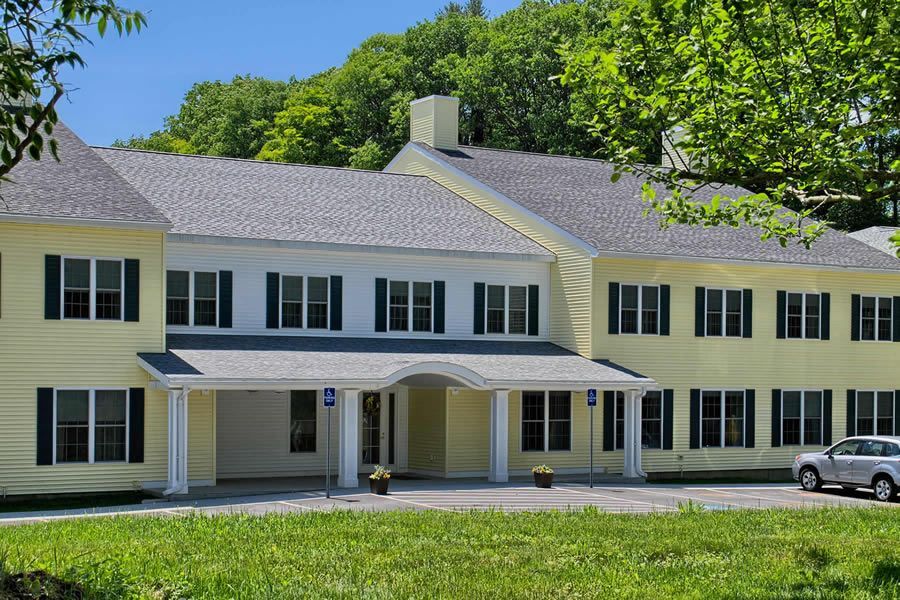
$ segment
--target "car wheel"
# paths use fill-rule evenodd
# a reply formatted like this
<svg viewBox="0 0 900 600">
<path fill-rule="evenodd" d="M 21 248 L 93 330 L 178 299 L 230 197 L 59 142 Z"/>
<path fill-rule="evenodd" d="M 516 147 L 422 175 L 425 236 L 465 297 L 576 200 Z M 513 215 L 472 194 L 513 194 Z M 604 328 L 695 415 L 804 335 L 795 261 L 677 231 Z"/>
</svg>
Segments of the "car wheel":
<svg viewBox="0 0 900 600">
<path fill-rule="evenodd" d="M 895 492 L 895 486 L 889 477 L 885 476 L 877 477 L 873 484 L 873 489 L 875 497 L 878 501 L 887 502 L 892 498 Z"/>
<path fill-rule="evenodd" d="M 803 468 L 799 475 L 800 482 L 803 489 L 807 491 L 817 491 L 821 488 L 822 484 L 818 474 L 816 470 L 810 467 Z"/>
</svg>

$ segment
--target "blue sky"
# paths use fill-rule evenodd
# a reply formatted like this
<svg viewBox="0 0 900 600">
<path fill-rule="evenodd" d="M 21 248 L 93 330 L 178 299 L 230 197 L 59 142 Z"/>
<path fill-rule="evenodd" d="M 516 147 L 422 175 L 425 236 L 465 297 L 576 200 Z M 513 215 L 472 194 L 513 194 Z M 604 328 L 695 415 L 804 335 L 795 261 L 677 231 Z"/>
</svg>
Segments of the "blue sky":
<svg viewBox="0 0 900 600">
<path fill-rule="evenodd" d="M 341 63 L 348 53 L 365 38 L 377 32 L 400 32 L 422 20 L 432 18 L 447 0 L 179 0 L 120 0 L 121 5 L 143 11 L 148 16 L 148 28 L 133 37 L 99 39 L 93 34 L 94 45 L 81 49 L 88 67 L 67 74 L 66 81 L 77 88 L 58 108 L 62 119 L 90 144 L 105 145 L 134 134 L 145 134 L 162 127 L 164 117 L 177 111 L 184 94 L 194 82 L 205 80 L 229 80 L 236 74 L 250 74 L 272 78 L 303 77 Z M 519 0 L 485 0 L 485 5 L 493 17 L 517 5 Z"/>
</svg>

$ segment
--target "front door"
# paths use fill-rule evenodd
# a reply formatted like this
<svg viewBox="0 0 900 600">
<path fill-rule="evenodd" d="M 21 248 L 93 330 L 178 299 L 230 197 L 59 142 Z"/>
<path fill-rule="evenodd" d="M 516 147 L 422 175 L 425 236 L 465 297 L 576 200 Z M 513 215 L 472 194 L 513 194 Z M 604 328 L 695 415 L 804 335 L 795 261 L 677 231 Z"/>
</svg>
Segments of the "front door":
<svg viewBox="0 0 900 600">
<path fill-rule="evenodd" d="M 361 462 L 363 471 L 372 471 L 375 465 L 392 466 L 395 460 L 393 455 L 394 437 L 394 420 L 396 407 L 395 392 L 364 392 L 362 396 L 361 425 Z"/>
</svg>

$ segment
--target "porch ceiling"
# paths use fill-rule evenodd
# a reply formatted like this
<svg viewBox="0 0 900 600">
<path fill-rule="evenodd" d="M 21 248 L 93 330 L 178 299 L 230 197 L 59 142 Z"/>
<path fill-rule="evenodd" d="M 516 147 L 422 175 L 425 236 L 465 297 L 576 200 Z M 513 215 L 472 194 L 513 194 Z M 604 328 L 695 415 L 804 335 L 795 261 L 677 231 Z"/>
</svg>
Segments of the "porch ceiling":
<svg viewBox="0 0 900 600">
<path fill-rule="evenodd" d="M 226 389 L 322 387 L 373 389 L 393 384 L 419 375 L 441 375 L 457 381 L 459 385 L 479 389 L 516 389 L 524 387 L 577 390 L 593 387 L 609 389 L 633 389 L 656 386 L 652 379 L 606 361 L 593 361 L 548 342 L 477 340 L 394 339 L 334 337 L 213 335 L 169 335 L 167 353 L 138 353 L 138 363 L 165 386 Z"/>
</svg>

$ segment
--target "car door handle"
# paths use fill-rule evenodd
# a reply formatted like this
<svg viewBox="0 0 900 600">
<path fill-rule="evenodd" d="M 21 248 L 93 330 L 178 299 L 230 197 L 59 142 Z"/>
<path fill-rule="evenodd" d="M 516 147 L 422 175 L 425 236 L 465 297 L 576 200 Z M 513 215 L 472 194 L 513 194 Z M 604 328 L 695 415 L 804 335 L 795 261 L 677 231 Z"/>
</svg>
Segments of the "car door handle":
<svg viewBox="0 0 900 600">
<path fill-rule="evenodd" d="M 881 461 L 874 461 L 874 465 L 880 465 L 881 463 Z"/>
<path fill-rule="evenodd" d="M 854 461 L 852 460 L 847 460 L 847 464 L 849 465 L 853 464 Z"/>
</svg>

